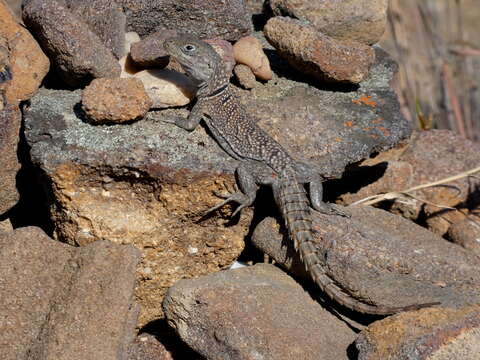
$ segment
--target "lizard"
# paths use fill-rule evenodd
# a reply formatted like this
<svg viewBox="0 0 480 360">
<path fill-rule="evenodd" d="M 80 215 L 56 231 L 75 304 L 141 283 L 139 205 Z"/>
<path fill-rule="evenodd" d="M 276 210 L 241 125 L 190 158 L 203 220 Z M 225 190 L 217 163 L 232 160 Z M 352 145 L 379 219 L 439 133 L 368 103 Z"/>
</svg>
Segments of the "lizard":
<svg viewBox="0 0 480 360">
<path fill-rule="evenodd" d="M 324 179 L 314 167 L 292 158 L 282 146 L 257 125 L 256 121 L 248 115 L 230 88 L 230 75 L 220 57 L 210 44 L 190 35 L 183 35 L 168 39 L 163 43 L 167 53 L 178 61 L 188 76 L 194 80 L 197 85 L 196 102 L 187 118 L 177 117 L 166 121 L 192 132 L 202 120 L 222 149 L 239 162 L 236 172 L 238 191 L 226 195 L 216 194 L 225 200 L 209 210 L 213 211 L 230 202 L 239 204 L 231 216 L 236 215 L 244 208 L 253 204 L 260 185 L 268 185 L 272 188 L 275 201 L 282 215 L 289 238 L 293 240 L 294 246 L 307 270 L 321 290 L 334 301 L 347 308 L 362 313 L 378 315 L 387 315 L 403 311 L 413 310 L 438 304 L 438 303 L 415 304 L 401 307 L 391 307 L 375 305 L 360 301 L 350 295 L 331 279 L 326 272 L 324 259 L 317 255 L 314 240 L 314 233 L 310 206 L 321 213 L 330 214 L 347 215 L 322 200 Z M 308 197 L 304 185 L 308 185 L 309 191 Z"/>
</svg>

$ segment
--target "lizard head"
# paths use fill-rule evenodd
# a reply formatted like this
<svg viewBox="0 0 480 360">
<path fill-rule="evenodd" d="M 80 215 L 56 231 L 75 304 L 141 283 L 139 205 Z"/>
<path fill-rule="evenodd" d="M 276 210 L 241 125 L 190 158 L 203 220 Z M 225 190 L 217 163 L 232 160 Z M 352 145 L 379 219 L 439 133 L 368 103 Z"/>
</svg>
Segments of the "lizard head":
<svg viewBox="0 0 480 360">
<path fill-rule="evenodd" d="M 207 43 L 195 37 L 187 35 L 183 35 L 169 39 L 164 42 L 164 47 L 167 53 L 179 62 L 188 75 L 201 83 L 205 83 L 211 78 L 221 61 L 220 57 L 212 47 Z"/>
</svg>

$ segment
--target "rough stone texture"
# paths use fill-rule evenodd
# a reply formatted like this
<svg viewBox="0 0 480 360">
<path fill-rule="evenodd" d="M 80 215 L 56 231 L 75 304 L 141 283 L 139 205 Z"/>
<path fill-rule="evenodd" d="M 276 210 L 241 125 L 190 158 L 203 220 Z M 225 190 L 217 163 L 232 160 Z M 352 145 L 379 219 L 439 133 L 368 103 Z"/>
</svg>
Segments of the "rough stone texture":
<svg viewBox="0 0 480 360">
<path fill-rule="evenodd" d="M 475 255 L 459 246 L 451 243 L 402 217 L 371 207 L 356 206 L 345 208 L 345 212 L 351 214 L 351 218 L 313 213 L 318 255 L 326 258 L 326 267 L 328 275 L 348 293 L 356 298 L 375 305 L 391 306 L 403 306 L 420 303 L 441 302 L 443 306 L 461 306 L 480 302 L 480 275 L 478 268 L 480 261 Z M 291 243 L 280 234 L 275 220 L 268 218 L 259 224 L 253 233 L 253 243 L 281 264 L 288 258 L 293 257 L 294 263 L 286 263 L 290 269 L 299 261 Z"/>
<path fill-rule="evenodd" d="M 143 251 L 143 263 L 138 273 L 139 283 L 136 294 L 143 308 L 140 326 L 161 316 L 160 302 L 166 289 L 179 279 L 209 273 L 228 266 L 238 257 L 244 246 L 243 239 L 248 230 L 249 215 L 231 226 L 222 226 L 231 222 L 227 215 L 202 218 L 206 211 L 220 200 L 211 192 L 224 190 L 223 181 L 233 184 L 232 173 L 235 165 L 202 129 L 191 134 L 160 120 L 179 113 L 186 117 L 186 112 L 162 111 L 155 120 L 151 118 L 129 125 L 93 126 L 76 117 L 74 109 L 80 101 L 80 92 L 55 91 L 42 89 L 25 115 L 28 141 L 31 145 L 32 160 L 46 173 L 46 184 L 50 184 L 51 211 L 56 237 L 72 244 L 84 245 L 97 240 L 107 239 L 117 243 L 131 243 Z"/>
<path fill-rule="evenodd" d="M 185 342 L 208 359 L 333 359 L 347 359 L 347 348 L 356 335 L 345 323 L 324 309 L 305 292 L 302 287 L 280 270 L 271 265 L 258 264 L 254 266 L 225 271 L 196 279 L 178 281 L 168 292 L 163 304 L 168 321 L 176 330 Z"/>
<path fill-rule="evenodd" d="M 19 140 L 19 136 L 21 124 L 21 114 L 17 105 L 13 105 L 7 104 L 3 110 L 0 110 L 0 198 L 0 215 L 4 213 L 17 203 L 19 199 L 19 195 L 16 188 L 16 176 L 20 166 L 17 155 L 17 147 Z"/>
<path fill-rule="evenodd" d="M 152 101 L 145 90 L 143 83 L 139 80 L 134 78 L 127 78 L 109 79 L 103 78 L 94 80 L 83 90 L 82 97 L 82 108 L 87 116 L 92 122 L 97 124 L 108 123 L 121 123 L 139 119 L 144 117 L 152 105 Z"/>
<path fill-rule="evenodd" d="M 29 32 L 23 27 L 18 24 L 17 20 L 4 2 L 0 0 L 0 43 L 5 51 L 2 52 L 3 57 L 2 62 L 6 69 L 0 67 L 0 71 L 8 71 L 8 81 L 4 82 L 0 82 L 0 93 L 4 93 L 6 101 L 14 104 L 20 101 L 29 99 L 37 90 L 41 82 L 49 70 L 49 61 Z"/>
<path fill-rule="evenodd" d="M 125 53 L 124 43 L 126 28 L 126 17 L 121 6 L 114 1 L 96 0 L 65 0 L 73 15 L 84 21 L 92 32 L 96 34 L 107 48 L 118 58 L 124 57 Z"/>
<path fill-rule="evenodd" d="M 163 47 L 164 41 L 177 35 L 177 30 L 160 29 L 142 39 L 141 41 L 133 43 L 130 49 L 130 55 L 134 63 L 139 66 L 146 67 L 164 68 L 169 62 L 169 57 Z"/>
<path fill-rule="evenodd" d="M 375 59 L 375 52 L 371 47 L 351 40 L 336 40 L 318 31 L 314 27 L 295 19 L 284 17 L 276 17 L 269 19 L 263 31 L 268 40 L 287 61 L 296 69 L 321 81 L 329 81 L 359 83 L 367 77 L 369 70 Z"/>
<path fill-rule="evenodd" d="M 248 36 L 242 38 L 235 43 L 233 47 L 234 56 L 237 63 L 249 66 L 254 74 L 260 79 L 267 81 L 272 79 L 273 74 L 267 57 L 264 52 L 260 40 L 252 36 Z"/>
<path fill-rule="evenodd" d="M 256 86 L 257 82 L 256 81 L 255 76 L 252 71 L 248 66 L 241 64 L 239 64 L 234 67 L 234 73 L 238 81 L 243 88 L 248 89 L 252 89 Z"/>
<path fill-rule="evenodd" d="M 480 219 L 477 215 L 473 215 L 473 214 L 467 217 L 462 221 L 452 224 L 448 230 L 448 238 L 453 242 L 473 252 L 478 256 L 480 256 Z"/>
<path fill-rule="evenodd" d="M 387 12 L 388 0 L 344 0 L 340 1 L 322 0 L 311 1 L 307 0 L 270 0 L 269 3 L 272 10 L 275 15 L 280 15 L 289 16 L 310 22 L 317 29 L 323 33 L 335 38 L 353 40 L 368 44 L 373 44 L 379 41 L 385 30 L 387 19 Z"/>
<path fill-rule="evenodd" d="M 71 14 L 68 8 L 60 2 L 53 0 L 29 0 L 23 9 L 23 19 L 28 28 L 33 33 L 52 62 L 55 69 L 66 83 L 72 86 L 84 85 L 94 78 L 107 77 L 118 77 L 120 73 L 120 67 L 117 60 L 109 49 L 107 49 L 98 36 L 94 34 L 82 20 Z"/>
<path fill-rule="evenodd" d="M 8 360 L 27 359 L 73 359 L 119 359 L 118 354 L 124 353 L 132 340 L 138 311 L 133 301 L 133 293 L 135 278 L 135 269 L 139 259 L 139 253 L 132 246 L 120 246 L 104 241 L 93 244 L 83 248 L 75 248 L 50 239 L 38 228 L 30 227 L 18 229 L 12 232 L 0 232 L 0 295 L 2 303 L 0 310 L 0 346 L 2 350 L 2 359 Z"/>
<path fill-rule="evenodd" d="M 478 359 L 480 352 L 480 305 L 457 309 L 441 308 L 435 309 L 424 309 L 419 311 L 400 314 L 375 322 L 362 331 L 356 342 L 356 346 L 359 351 L 358 360 L 402 360 L 406 359 L 427 360 L 443 360 Z"/>
<path fill-rule="evenodd" d="M 375 183 L 357 191 L 352 190 L 351 194 L 342 196 L 344 203 L 348 204 L 363 198 L 384 191 L 401 190 L 449 177 L 477 167 L 480 163 L 480 145 L 467 140 L 448 130 L 429 130 L 431 131 L 416 132 L 405 146 L 388 152 L 368 161 L 362 169 L 367 173 L 374 173 L 381 170 Z M 465 220 L 465 213 L 478 207 L 480 200 L 478 188 L 480 183 L 476 178 L 468 177 L 447 183 L 443 186 L 432 187 L 413 192 L 414 196 L 431 203 L 458 208 L 458 210 L 443 209 L 436 206 L 412 199 L 405 201 L 395 202 L 389 210 L 415 221 L 419 219 L 426 223 L 429 229 L 441 235 L 445 235 L 451 224 Z M 391 172 L 388 168 L 396 169 L 403 168 L 395 175 L 395 180 L 390 176 Z M 385 174 L 381 174 L 383 168 L 387 168 Z M 371 175 L 363 178 L 372 179 Z"/>
<path fill-rule="evenodd" d="M 4 219 L 6 220 L 0 220 L 0 231 L 13 231 L 13 227 L 10 220 L 8 219 Z"/>
<path fill-rule="evenodd" d="M 161 27 L 180 30 L 184 33 L 192 33 L 202 38 L 220 38 L 231 41 L 237 40 L 241 37 L 249 34 L 251 30 L 251 22 L 250 15 L 243 0 L 225 0 L 220 4 L 207 0 L 192 1 L 188 0 L 119 0 L 123 5 L 127 15 L 127 22 L 129 31 L 135 31 L 141 36 L 149 35 Z"/>
<path fill-rule="evenodd" d="M 126 360 L 174 360 L 170 352 L 159 342 L 152 335 L 146 334 L 142 334 L 137 337 L 130 348 L 128 350 Z"/>
</svg>

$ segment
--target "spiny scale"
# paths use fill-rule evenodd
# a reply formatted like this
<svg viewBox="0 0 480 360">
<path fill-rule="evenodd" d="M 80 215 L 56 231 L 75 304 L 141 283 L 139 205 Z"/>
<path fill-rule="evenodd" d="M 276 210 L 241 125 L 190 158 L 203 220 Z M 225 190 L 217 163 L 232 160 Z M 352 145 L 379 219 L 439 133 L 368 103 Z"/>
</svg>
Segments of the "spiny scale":
<svg viewBox="0 0 480 360">
<path fill-rule="evenodd" d="M 415 305 L 404 307 L 381 307 L 360 302 L 346 293 L 326 275 L 321 258 L 317 256 L 314 244 L 310 207 L 310 203 L 319 211 L 325 212 L 326 204 L 321 201 L 321 177 L 314 169 L 296 161 L 273 139 L 260 128 L 256 124 L 246 112 L 230 89 L 229 76 L 221 59 L 209 44 L 190 36 L 182 36 L 165 41 L 165 48 L 168 53 L 177 59 L 188 74 L 199 82 L 196 103 L 187 119 L 176 119 L 175 124 L 188 130 L 193 130 L 202 119 L 211 131 L 216 140 L 225 151 L 234 158 L 241 161 L 237 171 L 240 192 L 233 194 L 224 202 L 233 201 L 239 203 L 239 209 L 251 205 L 254 201 L 259 184 L 267 184 L 271 186 L 277 203 L 281 211 L 289 234 L 307 269 L 316 283 L 328 296 L 342 305 L 359 312 L 384 315 L 434 305 L 430 304 Z M 309 184 L 311 191 L 309 200 L 300 179 Z M 312 189 L 317 189 L 315 198 L 312 193 Z"/>
</svg>

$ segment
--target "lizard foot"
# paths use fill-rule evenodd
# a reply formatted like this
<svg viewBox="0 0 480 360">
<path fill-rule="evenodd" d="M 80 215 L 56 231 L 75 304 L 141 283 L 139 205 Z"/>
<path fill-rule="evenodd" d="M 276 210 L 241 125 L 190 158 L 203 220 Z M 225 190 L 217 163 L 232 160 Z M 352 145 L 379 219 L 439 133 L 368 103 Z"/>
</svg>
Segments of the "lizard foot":
<svg viewBox="0 0 480 360">
<path fill-rule="evenodd" d="M 322 201 L 321 206 L 315 207 L 313 208 L 317 211 L 323 214 L 330 215 L 336 215 L 348 218 L 352 217 L 347 213 L 339 209 L 337 205 L 329 204 L 323 202 Z"/>
<path fill-rule="evenodd" d="M 223 194 L 225 193 L 213 192 L 218 197 L 225 199 L 224 201 L 206 211 L 206 215 L 218 209 L 231 202 L 239 203 L 239 206 L 235 210 L 231 216 L 234 217 L 244 208 L 249 206 L 254 202 L 249 197 L 241 192 L 229 193 Z"/>
</svg>

